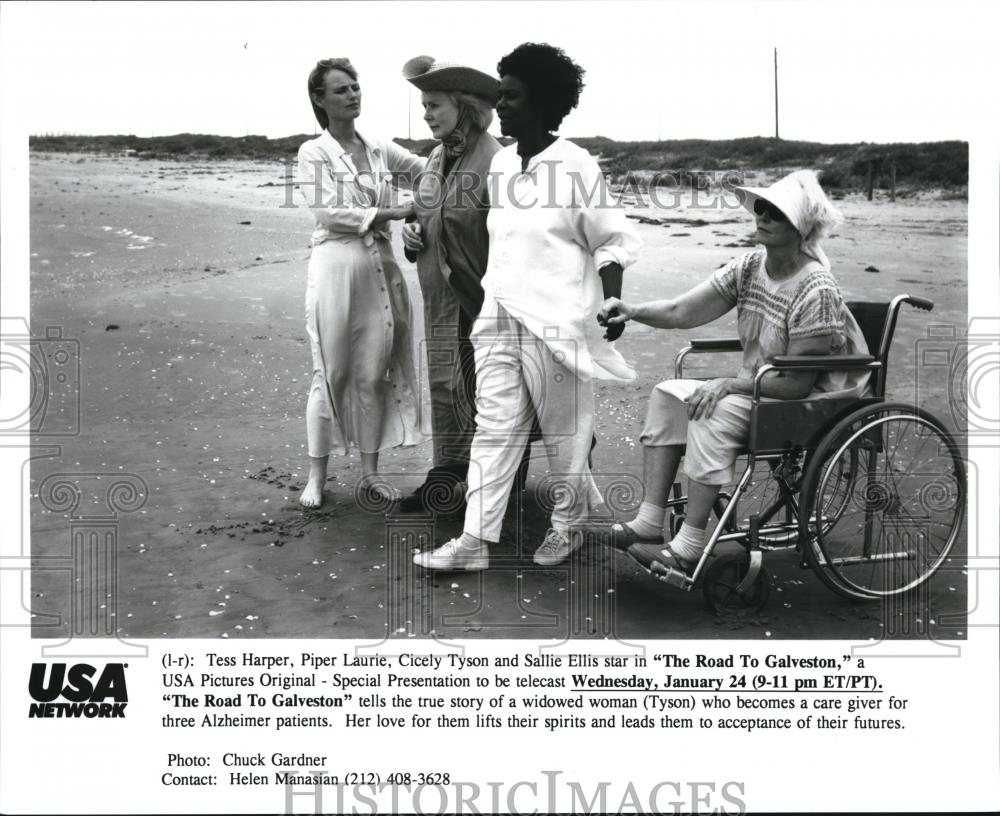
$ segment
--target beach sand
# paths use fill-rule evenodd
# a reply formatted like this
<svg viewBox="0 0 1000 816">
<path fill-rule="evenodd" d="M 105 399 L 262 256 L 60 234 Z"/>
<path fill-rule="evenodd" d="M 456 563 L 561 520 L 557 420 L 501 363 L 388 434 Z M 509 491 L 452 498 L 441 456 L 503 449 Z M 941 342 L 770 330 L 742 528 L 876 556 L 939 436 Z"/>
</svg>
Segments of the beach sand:
<svg viewBox="0 0 1000 816">
<path fill-rule="evenodd" d="M 31 334 L 41 338 L 50 326 L 79 343 L 79 434 L 36 441 L 62 447 L 32 461 L 32 555 L 59 557 L 69 554 L 74 519 L 109 515 L 101 497 L 116 475 L 134 473 L 149 490 L 143 508 L 115 517 L 118 580 L 111 626 L 122 637 L 208 637 L 467 638 L 849 638 L 861 641 L 904 634 L 941 638 L 964 635 L 964 535 L 950 565 L 932 583 L 926 629 L 903 631 L 903 610 L 848 602 L 831 593 L 787 551 L 765 557 L 773 582 L 769 606 L 753 616 L 718 618 L 704 610 L 701 594 L 673 591 L 607 548 L 589 548 L 568 567 L 537 569 L 530 559 L 547 526 L 536 488 L 546 468 L 536 457 L 522 507 L 513 506 L 492 570 L 479 574 L 423 574 L 410 564 L 411 549 L 449 538 L 461 529 L 460 517 L 421 522 L 360 508 L 353 498 L 360 465 L 357 455 L 332 458 L 324 505 L 320 511 L 302 512 L 297 500 L 307 472 L 304 413 L 310 373 L 303 304 L 311 218 L 304 206 L 287 207 L 283 165 L 273 162 L 167 162 L 87 155 L 31 155 Z M 966 328 L 967 202 L 924 194 L 892 202 L 851 197 L 839 202 L 847 221 L 825 245 L 847 299 L 886 300 L 901 292 L 923 295 L 937 303 L 932 314 L 903 309 L 893 349 L 889 396 L 925 406 L 951 425 L 946 376 L 916 366 L 918 343 L 933 323 L 962 334 Z M 697 207 L 631 209 L 631 214 L 675 223 L 636 223 L 645 244 L 639 262 L 626 272 L 625 300 L 673 296 L 702 280 L 719 265 L 745 251 L 752 223 L 742 210 Z M 690 337 L 731 334 L 732 319 L 690 334 L 630 325 L 618 346 L 640 373 L 634 384 L 598 384 L 595 471 L 600 486 L 640 484 L 641 452 L 638 440 L 650 387 L 671 375 L 674 355 Z M 100 603 L 70 617 L 70 599 L 80 594 L 79 576 L 38 562 L 31 581 L 37 636 L 90 632 Z M 385 453 L 382 470 L 406 493 L 419 484 L 430 463 L 430 444 Z M 36 496 L 44 480 L 63 473 L 82 490 L 77 509 L 47 510 Z M 422 336 L 420 295 L 414 267 L 403 259 L 396 228 L 397 255 L 410 288 L 417 331 Z"/>
</svg>

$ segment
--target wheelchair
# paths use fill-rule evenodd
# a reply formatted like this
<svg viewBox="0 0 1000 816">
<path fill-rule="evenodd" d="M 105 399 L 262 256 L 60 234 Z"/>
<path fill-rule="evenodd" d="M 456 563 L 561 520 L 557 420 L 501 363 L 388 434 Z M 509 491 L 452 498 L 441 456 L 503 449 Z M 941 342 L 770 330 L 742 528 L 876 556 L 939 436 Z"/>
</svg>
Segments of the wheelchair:
<svg viewBox="0 0 1000 816">
<path fill-rule="evenodd" d="M 690 574 L 656 562 L 650 572 L 670 585 L 690 592 L 700 583 L 708 610 L 718 613 L 753 612 L 765 607 L 771 582 L 763 563 L 763 552 L 796 548 L 802 568 L 810 568 L 831 591 L 851 600 L 875 600 L 907 593 L 928 581 L 948 557 L 960 533 L 964 519 L 966 483 L 963 462 L 955 439 L 937 418 L 917 406 L 885 400 L 889 352 L 898 315 L 903 303 L 930 312 L 933 301 L 901 294 L 888 303 L 848 302 L 873 355 L 777 356 L 755 374 L 745 468 L 732 492 L 721 491 L 714 510 L 717 522 L 699 562 Z M 761 379 L 770 372 L 852 370 L 871 371 L 871 396 L 859 399 L 768 400 L 760 398 Z M 690 355 L 742 351 L 738 339 L 692 340 L 675 358 L 675 377 L 682 378 L 684 359 Z M 668 503 L 671 534 L 679 531 L 687 499 L 675 483 Z M 731 541 L 744 551 L 713 556 L 717 546 Z"/>
</svg>

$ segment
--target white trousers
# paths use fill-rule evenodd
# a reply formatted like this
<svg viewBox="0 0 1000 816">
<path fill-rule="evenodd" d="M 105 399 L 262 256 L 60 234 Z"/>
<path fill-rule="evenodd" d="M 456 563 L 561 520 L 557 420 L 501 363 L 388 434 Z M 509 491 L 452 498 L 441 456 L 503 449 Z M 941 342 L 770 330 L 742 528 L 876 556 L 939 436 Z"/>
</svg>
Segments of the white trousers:
<svg viewBox="0 0 1000 816">
<path fill-rule="evenodd" d="M 550 525 L 564 535 L 573 524 L 584 522 L 602 499 L 587 465 L 594 425 L 594 399 L 592 382 L 579 380 L 576 374 L 556 359 L 544 343 L 499 306 L 497 318 L 480 317 L 472 336 L 477 380 L 476 429 L 471 448 L 464 532 L 488 542 L 499 542 L 501 527 L 512 485 L 536 415 L 549 462 L 550 472 L 543 484 L 545 497 L 554 504 Z"/>
</svg>

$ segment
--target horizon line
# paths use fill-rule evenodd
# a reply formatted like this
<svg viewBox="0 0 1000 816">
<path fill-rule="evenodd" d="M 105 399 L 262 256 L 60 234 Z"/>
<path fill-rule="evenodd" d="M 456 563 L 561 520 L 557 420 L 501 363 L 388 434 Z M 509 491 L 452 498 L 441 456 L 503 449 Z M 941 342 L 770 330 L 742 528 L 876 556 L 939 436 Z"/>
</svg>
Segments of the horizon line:
<svg viewBox="0 0 1000 816">
<path fill-rule="evenodd" d="M 827 142 L 774 136 L 765 134 L 719 138 L 699 137 L 617 139 L 597 134 L 588 136 L 582 135 L 562 136 L 569 140 L 601 140 L 617 144 L 644 143 L 654 144 L 682 142 L 727 142 L 757 140 L 831 146 L 940 144 L 958 143 L 968 145 L 968 140 L 959 138 L 928 140 Z M 182 131 L 177 133 L 143 136 L 133 133 L 84 133 L 62 132 L 28 133 L 28 139 L 63 138 L 87 138 L 92 139 L 111 138 L 162 139 L 188 136 L 240 140 L 253 138 L 271 141 L 281 141 L 294 138 L 315 138 L 319 133 L 295 133 L 284 136 L 272 137 L 261 134 L 247 134 L 240 136 Z M 438 142 L 433 137 L 421 138 L 393 136 L 392 141 L 427 142 Z M 501 135 L 495 135 L 498 140 L 510 139 Z"/>
</svg>

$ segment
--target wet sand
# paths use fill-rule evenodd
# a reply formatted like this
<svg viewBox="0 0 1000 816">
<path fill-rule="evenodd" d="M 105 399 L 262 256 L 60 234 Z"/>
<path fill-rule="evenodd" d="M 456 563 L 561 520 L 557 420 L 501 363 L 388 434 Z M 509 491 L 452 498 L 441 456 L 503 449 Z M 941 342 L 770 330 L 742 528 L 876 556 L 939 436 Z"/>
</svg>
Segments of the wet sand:
<svg viewBox="0 0 1000 816">
<path fill-rule="evenodd" d="M 112 473 L 134 473 L 149 487 L 145 506 L 118 519 L 118 584 L 114 628 L 127 637 L 462 637 L 840 638 L 865 640 L 899 633 L 894 610 L 841 600 L 800 567 L 793 552 L 771 553 L 765 559 L 773 580 L 770 603 L 760 614 L 722 619 L 705 611 L 700 593 L 674 592 L 604 547 L 587 548 L 572 564 L 551 569 L 535 568 L 530 559 L 547 526 L 538 488 L 546 463 L 535 458 L 527 492 L 513 505 L 490 572 L 472 575 L 422 574 L 410 564 L 410 550 L 456 535 L 462 519 L 413 520 L 358 506 L 353 493 L 360 466 L 357 456 L 332 458 L 323 509 L 304 513 L 296 501 L 306 475 L 304 412 L 310 374 L 303 305 L 311 217 L 305 208 L 286 205 L 283 166 L 272 162 L 165 162 L 40 153 L 31 157 L 31 267 L 33 336 L 54 325 L 80 344 L 80 434 L 37 441 L 62 444 L 58 455 L 36 459 L 32 467 L 33 494 L 51 474 L 95 473 L 76 514 L 95 508 Z M 848 299 L 882 300 L 905 291 L 935 300 L 932 314 L 903 310 L 893 348 L 889 396 L 923 405 L 950 423 L 946 377 L 916 376 L 917 342 L 932 324 L 952 325 L 960 336 L 966 324 L 967 202 L 940 199 L 932 193 L 892 202 L 851 197 L 839 202 L 847 221 L 825 245 Z M 651 299 L 680 293 L 745 249 L 752 223 L 742 212 L 689 206 L 630 210 L 631 215 L 673 223 L 636 223 L 645 244 L 640 261 L 626 273 L 625 299 Z M 691 335 L 630 326 L 618 346 L 640 373 L 634 384 L 597 384 L 596 476 L 601 487 L 639 484 L 641 452 L 637 441 L 651 385 L 671 375 L 674 355 Z M 965 581 L 960 552 L 932 584 L 928 631 L 938 638 L 964 634 Z M 62 612 L 63 624 L 35 626 L 39 636 L 65 635 L 72 584 L 68 573 L 38 568 L 31 583 L 35 613 Z M 70 513 L 48 510 L 32 500 L 32 551 L 35 556 L 64 556 L 70 549 Z M 430 445 L 384 454 L 383 471 L 405 492 L 419 484 L 430 463 Z M 415 268 L 402 259 L 397 231 L 397 256 L 409 284 L 418 334 L 423 332 Z M 734 327 L 731 319 L 692 334 L 718 337 Z"/>
</svg>

